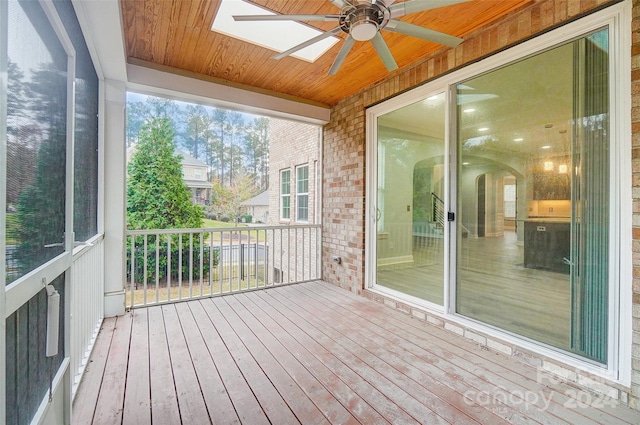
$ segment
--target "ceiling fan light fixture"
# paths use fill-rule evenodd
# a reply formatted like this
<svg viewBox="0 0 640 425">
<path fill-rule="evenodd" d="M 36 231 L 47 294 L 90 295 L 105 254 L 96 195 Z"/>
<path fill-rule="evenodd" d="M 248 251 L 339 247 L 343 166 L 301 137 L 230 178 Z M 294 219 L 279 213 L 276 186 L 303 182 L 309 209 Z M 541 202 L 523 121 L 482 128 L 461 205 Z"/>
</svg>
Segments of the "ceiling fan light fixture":
<svg viewBox="0 0 640 425">
<path fill-rule="evenodd" d="M 367 41 L 371 40 L 375 36 L 378 31 L 378 27 L 376 23 L 369 21 L 359 21 L 353 23 L 351 27 L 350 32 L 351 36 L 357 41 Z"/>
</svg>

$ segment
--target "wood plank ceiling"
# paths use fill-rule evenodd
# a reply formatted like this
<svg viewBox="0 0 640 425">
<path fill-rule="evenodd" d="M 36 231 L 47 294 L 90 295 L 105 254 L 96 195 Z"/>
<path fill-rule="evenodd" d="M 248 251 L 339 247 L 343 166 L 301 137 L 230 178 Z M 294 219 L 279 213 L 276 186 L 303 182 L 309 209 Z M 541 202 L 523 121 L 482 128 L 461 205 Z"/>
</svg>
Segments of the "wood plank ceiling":
<svg viewBox="0 0 640 425">
<path fill-rule="evenodd" d="M 219 6 L 220 0 L 121 0 L 127 58 L 129 62 L 188 75 L 195 73 L 218 82 L 237 84 L 245 88 L 271 92 L 286 97 L 292 97 L 319 104 L 333 105 L 344 98 L 387 77 L 389 74 L 370 42 L 357 42 L 336 75 L 328 76 L 328 71 L 343 43 L 340 41 L 314 63 L 290 57 L 279 60 L 271 59 L 274 51 L 209 30 Z M 467 35 L 533 0 L 472 0 L 468 2 L 403 16 L 401 20 L 464 38 Z M 401 70 L 431 53 L 446 47 L 409 36 L 383 31 L 384 38 Z M 334 14 L 340 11 L 327 0 L 255 0 L 254 3 L 280 13 L 291 14 Z M 336 22 L 310 22 L 312 26 L 324 31 L 336 28 Z"/>
</svg>

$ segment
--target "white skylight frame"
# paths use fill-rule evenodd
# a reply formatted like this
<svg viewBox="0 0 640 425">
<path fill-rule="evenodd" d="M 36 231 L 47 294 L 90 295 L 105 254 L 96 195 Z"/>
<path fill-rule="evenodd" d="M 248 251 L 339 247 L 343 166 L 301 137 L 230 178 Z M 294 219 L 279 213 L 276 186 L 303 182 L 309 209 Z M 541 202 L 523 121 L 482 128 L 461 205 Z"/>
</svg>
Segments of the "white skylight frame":
<svg viewBox="0 0 640 425">
<path fill-rule="evenodd" d="M 212 25 L 211 30 L 263 47 L 273 50 L 280 53 L 323 33 L 319 30 L 295 21 L 252 21 L 236 22 L 231 16 L 236 15 L 274 15 L 275 13 L 243 0 L 221 0 L 219 8 Z M 339 41 L 338 37 L 330 36 L 292 54 L 291 56 L 313 63 Z"/>
</svg>

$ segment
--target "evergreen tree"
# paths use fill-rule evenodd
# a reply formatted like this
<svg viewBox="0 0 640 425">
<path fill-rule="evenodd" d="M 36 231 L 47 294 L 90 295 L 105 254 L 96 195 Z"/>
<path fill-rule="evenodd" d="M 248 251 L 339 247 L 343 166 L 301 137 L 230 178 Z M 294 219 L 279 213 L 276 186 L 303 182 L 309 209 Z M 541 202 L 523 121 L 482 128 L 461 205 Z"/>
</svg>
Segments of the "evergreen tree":
<svg viewBox="0 0 640 425">
<path fill-rule="evenodd" d="M 134 229 L 198 228 L 202 226 L 203 212 L 201 206 L 192 205 L 190 193 L 182 178 L 181 158 L 174 154 L 176 146 L 174 139 L 174 132 L 169 119 L 165 118 L 154 118 L 142 127 L 139 136 L 139 141 L 128 165 L 127 196 L 127 214 L 128 228 Z"/>
</svg>

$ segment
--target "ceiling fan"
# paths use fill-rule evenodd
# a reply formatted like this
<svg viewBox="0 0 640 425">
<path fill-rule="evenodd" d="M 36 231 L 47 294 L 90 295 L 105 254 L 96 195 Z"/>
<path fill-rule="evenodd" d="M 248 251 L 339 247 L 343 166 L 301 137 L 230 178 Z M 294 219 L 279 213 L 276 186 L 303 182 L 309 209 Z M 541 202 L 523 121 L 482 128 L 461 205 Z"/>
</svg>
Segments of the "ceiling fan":
<svg viewBox="0 0 640 425">
<path fill-rule="evenodd" d="M 274 56 L 273 59 L 281 59 L 287 56 L 326 38 L 345 32 L 347 36 L 329 71 L 329 75 L 335 74 L 338 70 L 356 41 L 370 41 L 389 72 L 399 68 L 379 30 L 385 30 L 412 36 L 451 47 L 455 47 L 462 42 L 461 38 L 395 19 L 405 15 L 413 13 L 461 3 L 469 0 L 409 0 L 401 3 L 393 4 L 395 0 L 329 0 L 332 4 L 341 9 L 339 14 L 317 15 L 313 14 L 265 15 L 236 15 L 232 17 L 237 21 L 276 21 L 281 20 L 338 22 L 338 27 L 334 28 Z"/>
</svg>

